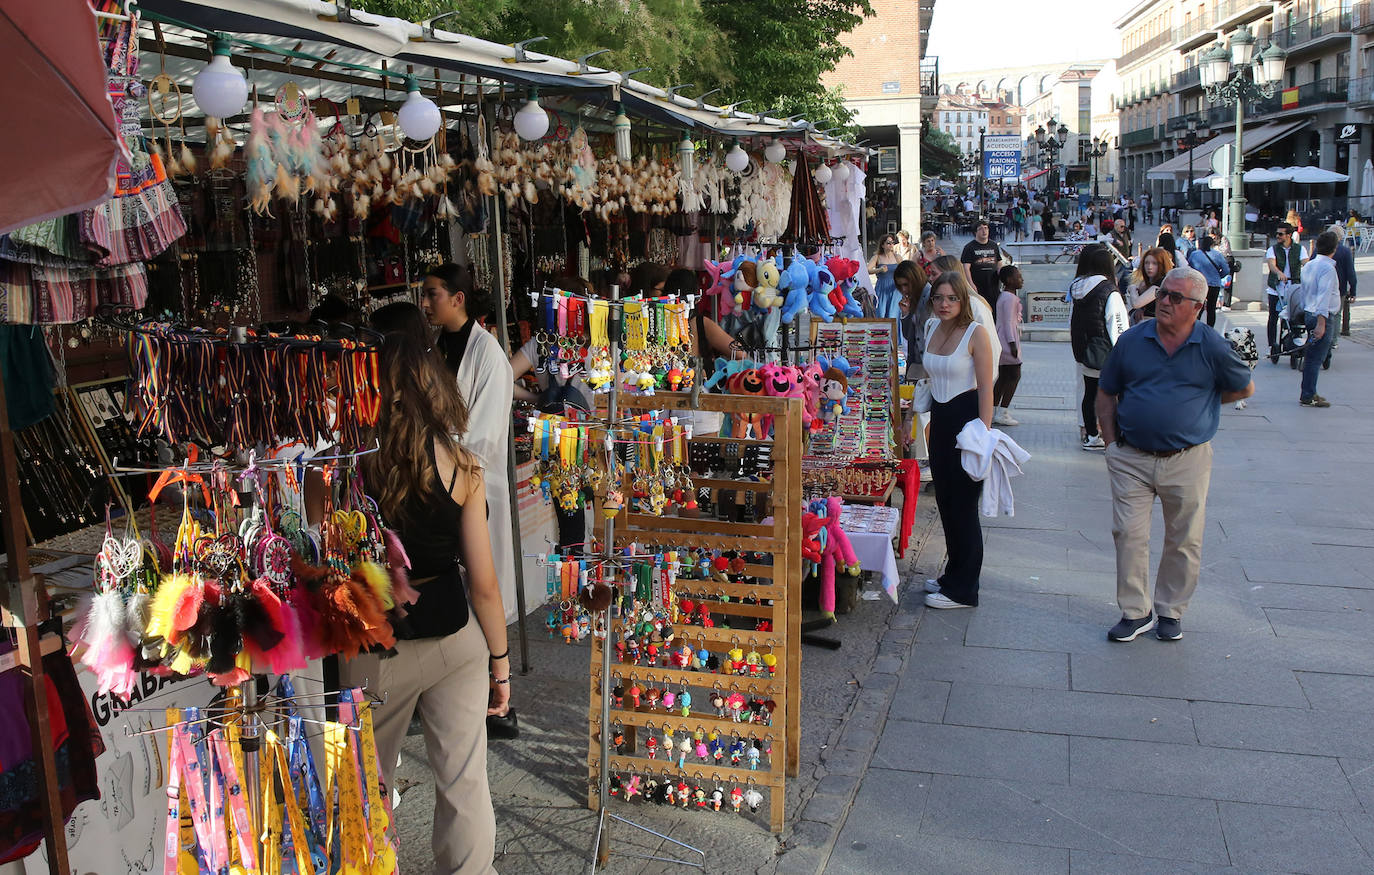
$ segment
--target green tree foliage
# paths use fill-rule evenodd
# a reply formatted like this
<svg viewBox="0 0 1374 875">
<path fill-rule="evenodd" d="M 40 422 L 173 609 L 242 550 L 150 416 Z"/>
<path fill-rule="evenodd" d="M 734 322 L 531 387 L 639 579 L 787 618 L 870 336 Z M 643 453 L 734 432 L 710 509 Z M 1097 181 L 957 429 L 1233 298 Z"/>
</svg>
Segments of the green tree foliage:
<svg viewBox="0 0 1374 875">
<path fill-rule="evenodd" d="M 921 146 L 922 175 L 939 175 L 948 179 L 956 179 L 960 169 L 960 150 L 950 135 L 927 121 L 922 127 Z"/>
<path fill-rule="evenodd" d="M 873 12 L 869 0 L 485 0 L 479 3 L 454 0 L 358 0 L 369 11 L 417 21 L 456 9 L 459 13 L 443 20 L 441 27 L 506 44 L 539 35 L 550 38 L 531 48 L 570 59 L 602 48 L 612 50 L 592 61 L 596 66 L 620 70 L 648 67 L 649 71 L 635 77 L 661 87 L 691 83 L 688 95 L 721 89 L 708 100 L 713 103 L 748 102 L 747 111 L 773 111 L 785 116 L 802 114 L 821 129 L 846 126 L 852 118 L 837 89 L 825 89 L 820 80 L 848 51 L 841 38 Z"/>
</svg>

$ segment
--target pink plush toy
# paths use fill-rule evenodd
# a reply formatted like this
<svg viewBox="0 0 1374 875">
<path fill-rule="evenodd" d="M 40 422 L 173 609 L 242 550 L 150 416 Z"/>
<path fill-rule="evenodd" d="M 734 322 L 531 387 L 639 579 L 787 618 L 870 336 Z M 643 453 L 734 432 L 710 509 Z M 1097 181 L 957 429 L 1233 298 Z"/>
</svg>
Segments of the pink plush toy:
<svg viewBox="0 0 1374 875">
<path fill-rule="evenodd" d="M 810 430 L 816 432 L 822 424 L 819 415 L 821 386 L 824 381 L 825 368 L 816 362 L 812 362 L 803 369 L 801 373 L 802 396 L 804 409 L 810 421 Z"/>
<path fill-rule="evenodd" d="M 764 393 L 772 397 L 795 398 L 803 400 L 803 409 L 802 420 L 804 428 L 810 428 L 811 416 L 806 409 L 806 393 L 803 371 L 794 365 L 781 365 L 769 363 L 760 369 L 764 382 Z M 763 416 L 763 431 L 765 435 L 772 432 L 773 416 Z"/>
<path fill-rule="evenodd" d="M 704 266 L 709 276 L 710 284 L 703 294 L 703 301 L 712 296 L 719 296 L 717 311 L 718 317 L 733 312 L 734 307 L 734 300 L 731 279 L 721 275 L 732 267 L 732 262 L 715 262 L 704 258 Z"/>
<path fill-rule="evenodd" d="M 835 495 L 825 500 L 822 519 L 825 535 L 823 541 L 820 576 L 819 609 L 833 619 L 836 601 L 835 588 L 835 578 L 837 563 L 846 574 L 857 575 L 860 571 L 858 559 L 847 536 L 840 527 L 840 518 L 842 507 L 841 499 Z"/>
</svg>

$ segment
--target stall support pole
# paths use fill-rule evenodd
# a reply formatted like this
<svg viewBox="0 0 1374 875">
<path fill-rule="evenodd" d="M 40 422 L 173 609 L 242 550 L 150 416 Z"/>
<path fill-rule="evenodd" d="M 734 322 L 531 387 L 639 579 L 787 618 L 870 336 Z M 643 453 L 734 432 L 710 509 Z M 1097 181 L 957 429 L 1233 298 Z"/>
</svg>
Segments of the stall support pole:
<svg viewBox="0 0 1374 875">
<path fill-rule="evenodd" d="M 24 672 L 25 693 L 32 748 L 39 755 L 43 790 L 41 804 L 44 810 L 44 833 L 50 875 L 66 875 L 70 872 L 59 786 L 49 720 L 50 709 L 58 703 L 49 703 L 40 640 L 39 624 L 44 613 L 38 595 L 41 583 L 30 574 L 23 508 L 19 490 L 19 477 L 14 439 L 9 423 L 4 385 L 0 378 L 0 477 L 3 481 L 4 526 L 3 538 L 7 559 L 7 584 L 1 620 L 17 634 L 19 670 Z"/>
<path fill-rule="evenodd" d="M 513 426 L 507 428 L 507 475 L 510 500 L 509 514 L 511 518 L 513 559 L 516 586 L 517 624 L 521 662 L 520 674 L 525 675 L 530 671 L 528 640 L 526 625 L 526 601 L 524 579 L 524 562 L 520 521 Z M 499 197 L 492 197 L 491 202 L 492 230 L 492 248 L 494 256 L 494 273 L 496 289 L 498 337 L 504 354 L 510 355 L 509 335 L 506 317 L 508 302 L 505 292 L 504 262 L 502 255 L 501 206 Z M 494 122 L 488 122 L 488 143 L 494 142 Z M 477 92 L 481 94 L 480 79 Z"/>
<path fill-rule="evenodd" d="M 601 642 L 602 665 L 600 681 L 598 811 L 590 873 L 594 875 L 598 867 L 608 864 L 611 855 L 610 828 L 611 820 L 652 835 L 700 857 L 700 861 L 638 854 L 627 855 L 655 861 L 705 869 L 705 853 L 699 849 L 609 811 L 610 765 L 610 707 L 612 684 L 611 657 L 614 627 L 611 609 L 607 608 L 604 614 L 605 639 Z M 609 358 L 612 363 L 618 363 L 622 324 L 622 312 L 617 305 L 619 300 L 619 287 L 613 284 L 610 288 L 611 304 L 609 335 Z M 613 469 L 615 447 L 612 439 L 619 417 L 618 400 L 619 376 L 612 381 L 608 398 L 606 451 L 609 456 L 608 467 Z M 615 556 L 615 518 L 608 517 L 604 527 L 602 556 L 608 567 L 612 567 Z"/>
</svg>

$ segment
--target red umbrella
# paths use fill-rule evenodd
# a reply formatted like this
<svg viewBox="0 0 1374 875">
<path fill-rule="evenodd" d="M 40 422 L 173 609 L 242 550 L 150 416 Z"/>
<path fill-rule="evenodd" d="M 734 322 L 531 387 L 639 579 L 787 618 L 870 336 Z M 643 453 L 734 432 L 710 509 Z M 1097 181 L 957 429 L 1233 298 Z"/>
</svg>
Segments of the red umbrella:
<svg viewBox="0 0 1374 875">
<path fill-rule="evenodd" d="M 0 234 L 35 221 L 90 207 L 113 193 L 113 165 L 121 150 L 117 123 L 107 92 L 107 72 L 98 42 L 96 21 L 85 0 L 0 0 L 0 82 L 4 82 L 6 131 L 0 138 L 0 167 L 6 168 L 6 180 L 0 195 Z"/>
</svg>

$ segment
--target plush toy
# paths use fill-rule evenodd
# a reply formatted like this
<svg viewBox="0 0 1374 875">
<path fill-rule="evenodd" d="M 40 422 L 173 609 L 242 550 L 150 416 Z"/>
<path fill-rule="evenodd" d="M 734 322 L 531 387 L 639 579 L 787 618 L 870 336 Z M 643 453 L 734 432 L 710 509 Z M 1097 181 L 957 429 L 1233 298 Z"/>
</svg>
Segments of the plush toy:
<svg viewBox="0 0 1374 875">
<path fill-rule="evenodd" d="M 729 278 L 723 276 L 723 272 L 732 267 L 729 262 L 716 262 L 705 258 L 704 265 L 709 277 L 709 284 L 703 293 L 703 301 L 713 296 L 719 296 L 717 311 L 721 316 L 733 311 L 733 295 L 730 288 L 731 284 Z"/>
<path fill-rule="evenodd" d="M 802 519 L 802 530 L 803 534 L 802 549 L 802 557 L 805 562 L 813 563 L 818 566 L 822 558 L 822 549 L 819 537 L 819 533 L 823 526 L 820 517 L 810 512 L 805 512 Z M 804 575 L 810 573 L 811 569 L 804 569 Z"/>
<path fill-rule="evenodd" d="M 780 365 L 771 363 L 760 369 L 764 379 L 766 395 L 773 397 L 803 399 L 802 427 L 810 429 L 812 416 L 805 408 L 805 391 L 803 373 L 801 369 L 792 365 Z M 763 416 L 765 435 L 771 431 L 772 423 L 772 416 Z"/>
<path fill-rule="evenodd" d="M 799 256 L 794 256 L 781 276 L 779 290 L 786 292 L 781 312 L 781 321 L 790 323 L 807 305 L 809 278 L 804 262 L 809 261 Z"/>
<path fill-rule="evenodd" d="M 735 304 L 746 310 L 751 306 L 750 298 L 754 289 L 759 286 L 757 267 L 757 257 L 740 255 L 736 257 L 730 270 L 722 273 L 722 277 L 731 278 Z"/>
<path fill-rule="evenodd" d="M 808 274 L 808 307 L 812 314 L 827 322 L 833 321 L 835 313 L 835 308 L 828 298 L 829 293 L 833 284 L 833 278 L 830 287 L 823 285 L 822 268 L 810 259 L 802 259 L 802 263 Z M 826 270 L 824 277 L 830 279 L 830 274 Z"/>
<path fill-rule="evenodd" d="M 847 399 L 850 391 L 848 385 L 848 374 L 833 366 L 825 371 L 823 381 L 821 385 L 821 399 L 820 410 L 821 418 L 826 421 L 831 421 L 848 412 Z"/>
<path fill-rule="evenodd" d="M 726 385 L 730 394 L 758 397 L 764 395 L 764 382 L 760 371 L 752 365 L 736 374 Z M 758 413 L 737 413 L 732 415 L 732 437 L 741 438 L 749 438 L 751 431 L 755 438 L 762 438 L 761 422 L 762 416 Z"/>
<path fill-rule="evenodd" d="M 835 495 L 823 501 L 812 502 L 812 507 L 819 512 L 823 529 L 820 577 L 819 609 L 833 619 L 835 606 L 835 577 L 837 565 L 845 574 L 856 575 L 860 572 L 859 562 L 847 535 L 840 526 L 840 517 L 842 509 L 841 499 Z"/>
<path fill-rule="evenodd" d="M 824 378 L 825 368 L 818 362 L 814 361 L 802 370 L 802 395 L 804 408 L 810 419 L 810 429 L 814 432 L 820 428 L 821 422 L 819 415 L 820 399 L 820 388 Z"/>
<path fill-rule="evenodd" d="M 760 259 L 757 263 L 756 274 L 758 283 L 754 291 L 753 306 L 763 309 L 773 309 L 781 306 L 785 300 L 779 292 L 779 284 L 781 280 L 781 272 L 775 261 L 768 259 Z"/>
<path fill-rule="evenodd" d="M 703 387 L 709 390 L 721 385 L 728 387 L 730 379 L 746 369 L 754 367 L 754 363 L 748 359 L 734 359 L 728 360 L 722 357 L 718 357 L 715 362 L 715 370 L 705 383 Z"/>
</svg>

